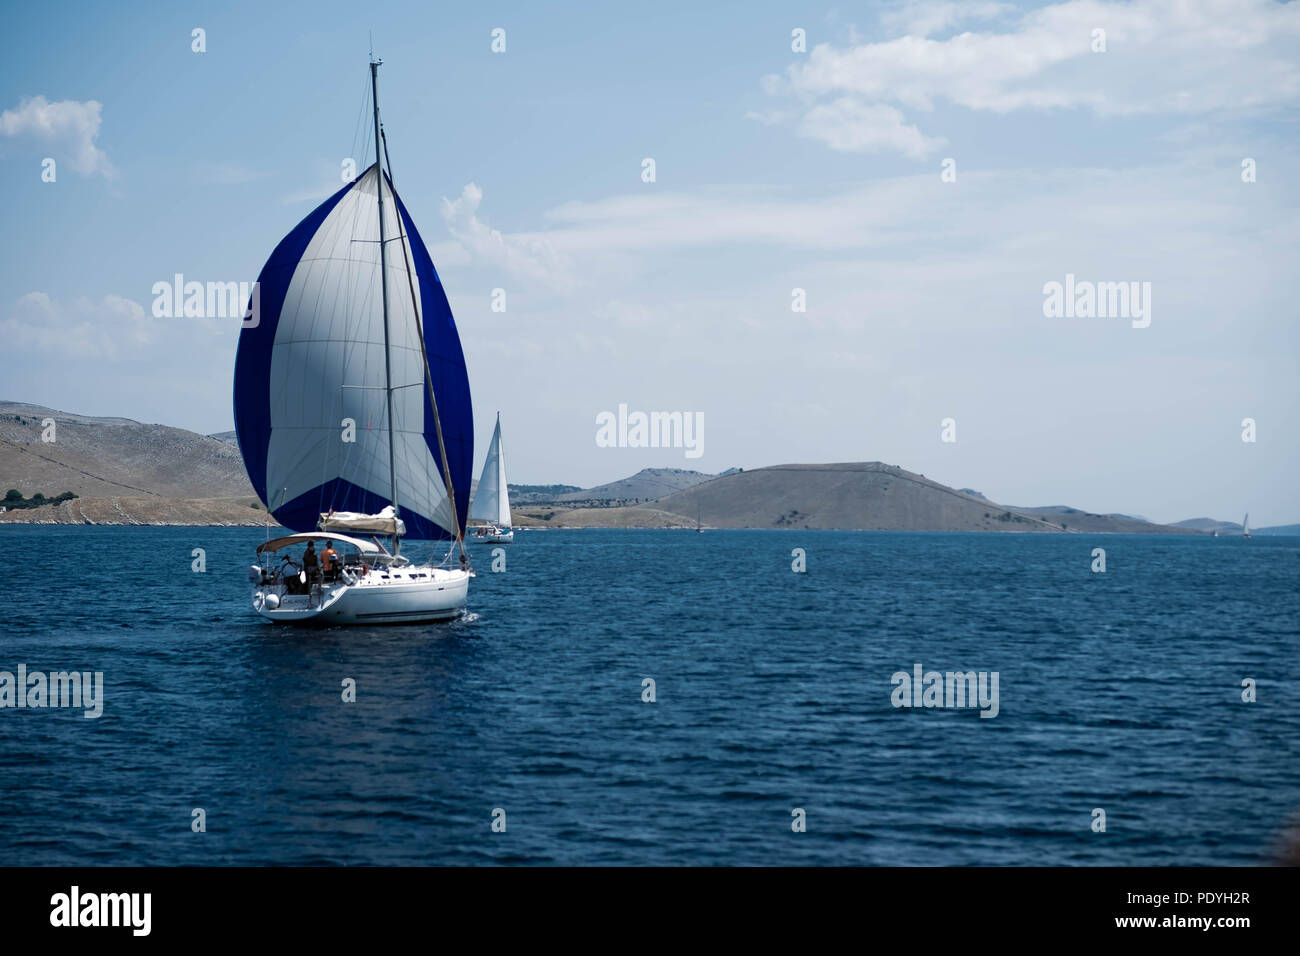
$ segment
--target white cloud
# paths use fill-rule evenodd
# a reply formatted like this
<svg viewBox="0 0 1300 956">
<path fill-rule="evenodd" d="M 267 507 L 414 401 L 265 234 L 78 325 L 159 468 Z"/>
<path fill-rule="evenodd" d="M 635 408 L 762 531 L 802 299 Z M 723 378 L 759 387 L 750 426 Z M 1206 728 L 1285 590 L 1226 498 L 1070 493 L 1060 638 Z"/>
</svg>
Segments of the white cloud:
<svg viewBox="0 0 1300 956">
<path fill-rule="evenodd" d="M 153 323 L 143 307 L 133 300 L 110 294 L 97 301 L 81 297 L 66 303 L 53 299 L 44 292 L 34 291 L 20 297 L 12 306 L 8 317 L 0 321 L 0 337 L 6 342 L 8 351 L 38 353 L 73 358 L 103 358 L 111 360 L 128 356 L 153 340 Z"/>
<path fill-rule="evenodd" d="M 444 197 L 442 201 L 442 216 L 453 239 L 478 261 L 502 270 L 506 275 L 542 281 L 553 286 L 567 286 L 571 280 L 570 273 L 571 263 L 543 236 L 524 234 L 507 235 L 488 226 L 477 214 L 483 198 L 483 190 L 476 183 L 469 183 L 463 189 L 460 197 L 451 200 Z"/>
<path fill-rule="evenodd" d="M 110 179 L 115 173 L 107 155 L 94 144 L 100 132 L 102 104 L 94 100 L 83 102 L 68 100 L 50 103 L 43 95 L 22 100 L 17 108 L 0 113 L 0 135 L 34 139 L 53 152 L 56 161 L 65 162 L 76 172 L 89 176 L 97 173 Z"/>
<path fill-rule="evenodd" d="M 308 188 L 291 193 L 281 197 L 281 205 L 294 205 L 307 202 L 319 203 L 331 196 L 342 184 L 337 185 L 325 185 Z"/>
<path fill-rule="evenodd" d="M 922 159 L 947 143 L 945 139 L 924 136 L 916 126 L 907 124 L 901 111 L 885 104 L 867 104 L 850 97 L 842 97 L 830 103 L 813 106 L 799 124 L 799 135 L 823 141 L 834 150 L 852 152 L 871 152 L 896 151 L 915 159 Z"/>
<path fill-rule="evenodd" d="M 1072 0 L 1021 13 L 1005 32 L 964 32 L 943 40 L 929 36 L 966 18 L 982 19 L 1006 13 L 995 3 L 956 8 L 949 4 L 914 4 L 889 12 L 882 22 L 910 31 L 890 40 L 839 47 L 823 43 L 781 76 L 764 76 L 761 87 L 770 94 L 795 96 L 805 109 L 799 129 L 837 149 L 869 151 L 887 148 L 918 158 L 929 152 L 927 136 L 891 110 L 893 106 L 927 113 L 941 101 L 971 110 L 1004 113 L 1020 110 L 1087 109 L 1100 116 L 1147 115 L 1206 115 L 1225 110 L 1262 109 L 1293 103 L 1300 97 L 1300 4 L 1258 0 L 1137 0 L 1131 3 Z M 1105 30 L 1106 53 L 1093 53 L 1093 30 Z"/>
<path fill-rule="evenodd" d="M 937 197 L 942 205 L 945 195 L 936 191 L 938 175 L 889 180 L 844 188 L 832 194 L 810 195 L 758 188 L 624 194 L 592 202 L 569 202 L 546 213 L 552 228 L 525 236 L 530 242 L 547 244 L 567 260 L 590 262 L 592 257 L 666 249 L 732 244 L 806 248 L 819 250 L 871 246 L 897 239 L 915 223 L 896 215 L 908 202 Z M 647 260 L 642 268 L 655 266 Z M 512 235 L 507 242 L 522 238 Z"/>
<path fill-rule="evenodd" d="M 954 28 L 960 24 L 994 19 L 1015 9 L 1008 3 L 943 0 L 916 0 L 916 2 L 905 2 L 882 13 L 880 23 L 890 31 L 908 35 L 925 37 Z"/>
</svg>

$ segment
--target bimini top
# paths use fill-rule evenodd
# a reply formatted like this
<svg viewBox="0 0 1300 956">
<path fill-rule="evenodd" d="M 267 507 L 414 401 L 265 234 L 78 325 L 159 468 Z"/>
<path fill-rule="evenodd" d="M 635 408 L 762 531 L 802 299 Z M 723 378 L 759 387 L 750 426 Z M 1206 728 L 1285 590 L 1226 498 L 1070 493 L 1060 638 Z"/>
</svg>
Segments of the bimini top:
<svg viewBox="0 0 1300 956">
<path fill-rule="evenodd" d="M 270 540 L 259 546 L 256 550 L 259 554 L 269 551 L 277 551 L 282 548 L 311 541 L 318 541 L 329 540 L 353 547 L 364 553 L 378 553 L 382 550 L 376 544 L 355 538 L 336 534 L 318 533 L 296 533 Z"/>
</svg>

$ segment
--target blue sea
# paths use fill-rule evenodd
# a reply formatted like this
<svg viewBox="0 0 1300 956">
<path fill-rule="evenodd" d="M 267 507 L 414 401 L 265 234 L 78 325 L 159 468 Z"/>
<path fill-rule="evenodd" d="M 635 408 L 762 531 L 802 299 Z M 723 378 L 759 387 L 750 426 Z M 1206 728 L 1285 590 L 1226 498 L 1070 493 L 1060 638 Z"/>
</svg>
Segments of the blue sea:
<svg viewBox="0 0 1300 956">
<path fill-rule="evenodd" d="M 245 575 L 260 529 L 0 526 L 5 591 L 0 670 L 103 672 L 103 714 L 95 720 L 74 709 L 0 709 L 0 858 L 6 864 L 1249 865 L 1274 861 L 1280 834 L 1300 808 L 1300 538 L 718 531 L 523 531 L 504 547 L 506 570 L 493 573 L 491 545 L 477 545 L 468 616 L 451 624 L 311 631 L 265 625 L 250 610 Z M 999 674 L 997 717 L 971 707 L 894 707 L 892 674 L 922 670 Z M 1091 571 L 1095 547 L 1105 548 L 1106 572 Z M 806 553 L 806 572 L 792 572 L 794 548 Z M 356 702 L 342 701 L 346 679 L 355 680 Z M 194 548 L 203 548 L 206 571 L 194 572 Z M 1254 681 L 1255 702 L 1242 701 L 1245 679 Z M 207 830 L 194 832 L 195 808 L 202 808 Z"/>
</svg>

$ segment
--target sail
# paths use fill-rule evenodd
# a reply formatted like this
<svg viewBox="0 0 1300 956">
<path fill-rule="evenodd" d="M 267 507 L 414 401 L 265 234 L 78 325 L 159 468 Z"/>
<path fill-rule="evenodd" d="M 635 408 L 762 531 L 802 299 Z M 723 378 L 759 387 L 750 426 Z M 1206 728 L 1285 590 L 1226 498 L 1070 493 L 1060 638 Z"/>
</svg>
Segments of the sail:
<svg viewBox="0 0 1300 956">
<path fill-rule="evenodd" d="M 331 511 L 376 514 L 391 504 L 383 310 L 380 278 L 378 168 L 375 164 L 320 205 L 279 243 L 258 278 L 259 314 L 241 330 L 235 367 L 234 414 L 239 445 L 252 486 L 275 519 L 293 530 L 314 530 L 321 514 Z M 383 175 L 389 304 L 388 326 L 395 455 L 393 461 L 399 512 L 412 539 L 445 538 L 466 522 L 473 459 L 472 409 L 466 368 L 455 322 L 435 267 L 407 211 Z M 418 308 L 458 515 L 453 519 L 416 326 Z M 405 235 L 414 272 L 414 302 L 401 237 Z"/>
<path fill-rule="evenodd" d="M 1248 520 L 1249 516 L 1247 512 L 1243 519 L 1243 534 L 1249 537 L 1249 529 Z"/>
<path fill-rule="evenodd" d="M 471 516 L 476 520 L 484 520 L 503 528 L 511 527 L 511 518 L 502 444 L 499 414 L 482 473 L 476 491 Z"/>
</svg>

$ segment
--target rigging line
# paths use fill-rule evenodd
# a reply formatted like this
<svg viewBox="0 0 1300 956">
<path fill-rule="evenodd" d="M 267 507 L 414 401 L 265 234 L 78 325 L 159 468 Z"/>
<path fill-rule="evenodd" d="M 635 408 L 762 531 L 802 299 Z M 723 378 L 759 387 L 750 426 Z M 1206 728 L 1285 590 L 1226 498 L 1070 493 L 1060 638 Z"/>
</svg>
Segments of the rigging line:
<svg viewBox="0 0 1300 956">
<path fill-rule="evenodd" d="M 369 84 L 365 82 L 363 95 L 356 122 L 354 126 L 354 134 L 350 158 L 354 158 L 358 155 L 356 147 L 359 136 L 362 134 L 363 124 L 370 95 Z"/>
<path fill-rule="evenodd" d="M 360 151 L 353 154 L 358 160 L 358 165 L 368 153 L 372 145 L 371 140 L 373 132 L 369 121 L 373 103 L 373 92 L 369 82 L 365 82 L 365 89 L 363 94 L 361 118 L 362 122 Z"/>
<path fill-rule="evenodd" d="M 455 493 L 448 462 L 424 336 L 419 306 L 416 298 L 408 247 L 404 233 L 402 237 L 403 260 L 406 271 L 425 374 L 425 379 L 434 417 L 453 527 L 454 538 L 459 546 L 462 566 L 468 565 L 463 532 L 460 525 L 455 499 Z M 386 134 L 381 125 L 379 133 L 382 140 L 384 156 L 387 162 L 389 183 L 394 195 L 395 213 L 399 221 L 399 231 L 405 232 L 401 228 L 401 206 L 392 181 L 391 160 L 386 139 Z M 380 174 L 379 188 L 382 193 L 382 170 Z"/>
<path fill-rule="evenodd" d="M 380 242 L 380 282 L 382 297 L 384 345 L 384 360 L 388 423 L 388 453 L 390 488 L 389 499 L 396 515 L 400 513 L 397 491 L 397 469 L 394 432 L 394 411 L 392 387 L 390 315 L 384 221 L 385 212 L 383 200 L 383 162 L 380 117 L 378 106 L 377 79 L 378 61 L 372 60 L 370 64 L 373 115 L 378 226 Z M 400 540 L 395 523 L 392 538 L 393 550 L 396 555 L 400 548 Z M 395 207 L 394 216 L 401 222 Z"/>
</svg>

